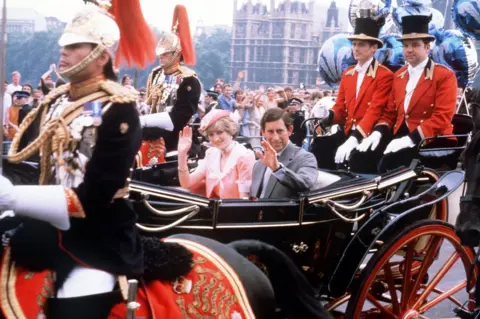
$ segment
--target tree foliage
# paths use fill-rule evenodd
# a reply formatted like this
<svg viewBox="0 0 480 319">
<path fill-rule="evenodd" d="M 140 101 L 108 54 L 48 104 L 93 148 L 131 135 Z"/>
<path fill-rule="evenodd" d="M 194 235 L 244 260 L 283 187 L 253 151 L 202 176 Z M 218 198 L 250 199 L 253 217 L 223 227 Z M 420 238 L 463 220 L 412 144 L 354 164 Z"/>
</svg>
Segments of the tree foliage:
<svg viewBox="0 0 480 319">
<path fill-rule="evenodd" d="M 10 74 L 14 71 L 19 71 L 22 75 L 22 83 L 30 83 L 34 86 L 38 84 L 41 75 L 47 71 L 51 63 L 58 63 L 59 59 L 59 47 L 57 43 L 62 32 L 56 31 L 47 32 L 25 33 L 13 33 L 8 35 L 7 48 L 7 54 L 6 79 L 10 82 Z M 229 64 L 230 54 L 231 34 L 220 29 L 211 35 L 203 35 L 196 39 L 195 44 L 197 59 L 197 65 L 193 67 L 206 89 L 213 85 L 216 78 L 222 78 L 229 81 Z M 157 62 L 144 69 L 125 68 L 121 68 L 119 72 L 120 79 L 123 75 L 129 75 L 135 81 L 135 73 L 137 73 L 136 88 L 145 87 L 148 75 L 153 68 L 157 66 Z"/>
</svg>

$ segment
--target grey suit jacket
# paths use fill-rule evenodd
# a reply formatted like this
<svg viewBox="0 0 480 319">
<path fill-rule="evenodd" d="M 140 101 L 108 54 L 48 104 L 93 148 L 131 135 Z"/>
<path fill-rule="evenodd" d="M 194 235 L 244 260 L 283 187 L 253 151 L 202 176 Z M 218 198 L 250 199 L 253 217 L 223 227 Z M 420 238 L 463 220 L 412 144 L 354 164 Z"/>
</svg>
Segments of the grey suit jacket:
<svg viewBox="0 0 480 319">
<path fill-rule="evenodd" d="M 318 175 L 317 161 L 314 155 L 296 146 L 290 142 L 279 158 L 279 162 L 285 166 L 277 172 L 272 173 L 268 182 L 263 198 L 296 198 L 299 192 L 309 191 L 315 185 Z M 261 186 L 263 183 L 263 178 L 267 167 L 259 160 L 254 164 L 251 191 L 251 196 L 260 197 L 261 191 Z"/>
</svg>

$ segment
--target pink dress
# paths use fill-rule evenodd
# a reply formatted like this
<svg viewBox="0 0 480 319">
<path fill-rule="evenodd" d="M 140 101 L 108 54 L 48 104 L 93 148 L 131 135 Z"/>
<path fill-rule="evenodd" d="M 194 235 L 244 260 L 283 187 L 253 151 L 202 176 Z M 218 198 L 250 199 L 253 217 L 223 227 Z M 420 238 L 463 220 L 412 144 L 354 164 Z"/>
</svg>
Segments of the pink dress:
<svg viewBox="0 0 480 319">
<path fill-rule="evenodd" d="M 207 150 L 205 158 L 199 161 L 198 166 L 190 176 L 190 184 L 188 188 L 191 192 L 196 193 L 209 198 L 240 198 L 240 192 L 248 193 L 251 185 L 253 167 L 256 161 L 254 152 L 237 143 L 236 143 L 224 165 L 223 171 L 220 171 L 221 150 L 213 147 Z"/>
</svg>

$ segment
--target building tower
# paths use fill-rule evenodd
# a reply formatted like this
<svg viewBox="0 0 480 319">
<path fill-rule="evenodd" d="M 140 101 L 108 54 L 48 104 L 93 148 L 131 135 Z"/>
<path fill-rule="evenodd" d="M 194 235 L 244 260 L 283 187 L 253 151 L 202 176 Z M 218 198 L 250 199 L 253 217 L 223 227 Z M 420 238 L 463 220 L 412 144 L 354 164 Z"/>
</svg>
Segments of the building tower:
<svg viewBox="0 0 480 319">
<path fill-rule="evenodd" d="M 250 0 L 245 1 L 238 9 L 237 0 L 234 0 L 234 11 L 231 53 L 231 78 L 235 79 L 239 71 L 247 69 L 247 75 L 245 79 L 245 85 L 250 88 L 258 88 L 259 85 L 272 86 L 298 85 L 302 83 L 313 87 L 317 76 L 315 53 L 318 49 L 318 43 L 313 38 L 313 13 L 314 1 L 283 0 L 276 7 L 274 0 L 270 0 L 270 8 L 261 3 L 254 3 Z"/>
</svg>

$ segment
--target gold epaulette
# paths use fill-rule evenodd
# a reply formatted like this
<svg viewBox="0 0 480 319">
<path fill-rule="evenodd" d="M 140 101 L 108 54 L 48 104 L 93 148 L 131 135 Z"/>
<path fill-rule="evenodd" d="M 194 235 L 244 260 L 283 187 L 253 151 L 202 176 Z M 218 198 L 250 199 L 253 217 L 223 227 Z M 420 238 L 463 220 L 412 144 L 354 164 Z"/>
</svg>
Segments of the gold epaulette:
<svg viewBox="0 0 480 319">
<path fill-rule="evenodd" d="M 185 66 L 180 66 L 179 68 L 180 76 L 183 78 L 191 77 L 196 76 L 196 75 L 195 71 Z"/>
<path fill-rule="evenodd" d="M 65 84 L 51 90 L 47 95 L 42 102 L 42 104 L 49 104 L 60 96 L 65 94 L 69 92 L 70 88 L 70 84 Z"/>
<path fill-rule="evenodd" d="M 353 66 L 349 66 L 347 69 L 346 68 L 345 75 L 348 75 L 353 76 L 355 73 L 355 65 L 351 65 Z"/>
<path fill-rule="evenodd" d="M 110 95 L 109 101 L 113 103 L 132 103 L 136 101 L 139 94 L 130 89 L 125 87 L 118 83 L 110 80 L 106 80 L 101 84 L 101 88 Z"/>
</svg>

